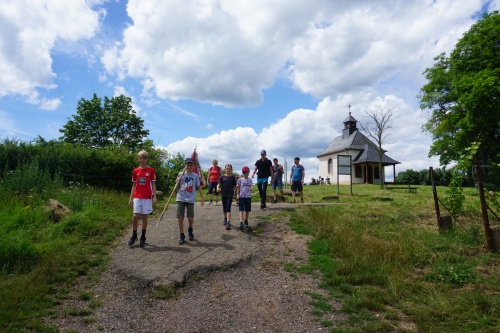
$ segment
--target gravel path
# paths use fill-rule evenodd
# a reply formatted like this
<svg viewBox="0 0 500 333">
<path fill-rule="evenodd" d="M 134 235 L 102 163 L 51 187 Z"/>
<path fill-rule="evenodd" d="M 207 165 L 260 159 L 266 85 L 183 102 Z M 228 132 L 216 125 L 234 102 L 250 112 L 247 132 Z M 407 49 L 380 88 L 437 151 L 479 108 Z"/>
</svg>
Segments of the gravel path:
<svg viewBox="0 0 500 333">
<path fill-rule="evenodd" d="M 329 332 L 312 313 L 311 297 L 303 292 L 325 293 L 317 287 L 318 281 L 305 274 L 292 275 L 283 269 L 287 261 L 299 265 L 307 262 L 306 237 L 292 232 L 283 217 L 264 217 L 291 207 L 287 203 L 268 205 L 269 209 L 261 210 L 254 204 L 250 219 L 250 225 L 254 230 L 261 229 L 258 234 L 252 231 L 242 232 L 237 229 L 226 231 L 221 224 L 222 207 L 213 205 L 195 208 L 195 241 L 179 246 L 177 242 L 178 233 L 174 217 L 175 205 L 170 206 L 158 229 L 152 222 L 148 231 L 148 240 L 145 248 L 125 246 L 129 234 L 123 237 L 122 243 L 114 249 L 112 261 L 97 283 L 81 282 L 74 295 L 59 307 L 61 311 L 49 321 L 58 326 L 62 332 L 167 332 L 172 333 L 251 332 Z M 157 290 L 174 291 L 174 296 L 165 300 L 152 296 Z M 332 321 L 343 318 L 341 314 L 328 314 L 320 319 Z M 89 298 L 80 296 L 82 292 L 93 295 Z"/>
</svg>

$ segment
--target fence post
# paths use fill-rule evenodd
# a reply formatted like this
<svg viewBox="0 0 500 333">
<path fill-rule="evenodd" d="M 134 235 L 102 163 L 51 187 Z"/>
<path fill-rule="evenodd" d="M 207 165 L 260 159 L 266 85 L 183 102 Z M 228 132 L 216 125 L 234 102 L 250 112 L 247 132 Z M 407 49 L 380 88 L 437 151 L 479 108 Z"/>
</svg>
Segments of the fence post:
<svg viewBox="0 0 500 333">
<path fill-rule="evenodd" d="M 484 227 L 487 246 L 490 252 L 496 252 L 496 248 L 495 239 L 492 231 L 489 224 L 489 220 L 488 215 L 487 206 L 485 198 L 484 191 L 482 176 L 480 165 L 476 165 L 476 176 L 478 184 L 479 196 L 480 197 L 481 209 L 483 217 L 483 221 Z"/>
</svg>

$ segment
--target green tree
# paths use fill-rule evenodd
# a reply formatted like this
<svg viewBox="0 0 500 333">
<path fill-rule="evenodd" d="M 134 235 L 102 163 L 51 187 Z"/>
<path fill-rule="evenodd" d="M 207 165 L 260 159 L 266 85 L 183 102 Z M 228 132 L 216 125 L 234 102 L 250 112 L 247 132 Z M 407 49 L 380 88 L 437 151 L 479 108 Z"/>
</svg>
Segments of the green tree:
<svg viewBox="0 0 500 333">
<path fill-rule="evenodd" d="M 77 114 L 72 117 L 60 131 L 63 135 L 60 139 L 69 143 L 78 143 L 86 147 L 105 147 L 114 145 L 131 149 L 137 148 L 143 143 L 143 139 L 150 133 L 143 128 L 144 122 L 136 113 L 132 106 L 132 102 L 131 98 L 121 95 L 113 98 L 104 97 L 104 101 L 95 94 L 91 100 L 87 100 L 83 98 L 78 102 L 77 109 Z"/>
<path fill-rule="evenodd" d="M 429 156 L 439 156 L 441 164 L 445 166 L 460 159 L 472 142 L 479 142 L 480 146 L 474 160 L 483 164 L 497 164 L 500 160 L 499 148 L 500 142 L 500 15 L 498 11 L 485 13 L 482 19 L 477 22 L 464 34 L 448 57 L 443 53 L 436 57 L 434 66 L 425 70 L 424 74 L 428 82 L 421 90 L 419 96 L 421 108 L 431 110 L 429 118 L 422 128 L 432 134 L 433 142 L 430 148 Z M 472 180 L 469 169 L 469 180 Z"/>
</svg>

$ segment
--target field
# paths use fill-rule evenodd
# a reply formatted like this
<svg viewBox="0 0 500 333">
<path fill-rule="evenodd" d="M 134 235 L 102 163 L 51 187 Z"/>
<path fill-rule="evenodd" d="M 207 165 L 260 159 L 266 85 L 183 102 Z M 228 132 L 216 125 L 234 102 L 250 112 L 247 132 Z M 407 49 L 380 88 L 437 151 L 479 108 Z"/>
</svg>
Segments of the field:
<svg viewBox="0 0 500 333">
<path fill-rule="evenodd" d="M 306 208 L 297 203 L 296 209 L 282 214 L 290 214 L 291 226 L 296 232 L 313 235 L 313 240 L 309 244 L 310 260 L 301 266 L 283 267 L 292 274 L 314 274 L 320 277 L 327 296 L 311 293 L 311 309 L 326 329 L 332 332 L 498 332 L 500 325 L 500 255 L 486 252 L 478 199 L 474 189 L 465 189 L 465 215 L 456 222 L 453 230 L 441 233 L 437 227 L 431 188 L 420 186 L 416 194 L 400 190 L 383 190 L 371 185 L 355 185 L 351 196 L 348 186 L 342 186 L 338 199 L 322 198 L 337 195 L 337 186 L 305 186 L 306 202 L 335 202 L 341 204 Z M 50 317 L 56 313 L 55 309 L 75 286 L 80 276 L 97 279 L 109 258 L 109 249 L 130 224 L 130 211 L 127 207 L 129 193 L 119 193 L 91 188 L 74 182 L 68 186 L 34 169 L 27 168 L 15 172 L 1 182 L 0 226 L 3 234 L 0 240 L 0 330 L 10 332 L 56 332 L 50 324 Z M 51 221 L 44 211 L 42 203 L 52 197 L 71 207 L 73 213 L 58 222 Z M 332 323 L 321 318 L 331 310 L 347 314 L 345 321 Z M 155 207 L 157 212 L 163 208 L 164 200 Z M 438 188 L 439 195 L 444 196 L 446 188 Z M 341 303 L 340 309 L 331 305 Z"/>
</svg>

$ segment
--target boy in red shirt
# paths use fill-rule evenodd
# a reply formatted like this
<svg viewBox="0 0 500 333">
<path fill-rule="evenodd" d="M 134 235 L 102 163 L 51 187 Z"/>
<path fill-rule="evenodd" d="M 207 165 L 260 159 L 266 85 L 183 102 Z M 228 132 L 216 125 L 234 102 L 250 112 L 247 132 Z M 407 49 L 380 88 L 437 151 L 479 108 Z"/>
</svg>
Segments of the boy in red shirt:
<svg viewBox="0 0 500 333">
<path fill-rule="evenodd" d="M 140 240 L 140 247 L 144 247 L 146 242 L 147 217 L 153 210 L 152 204 L 156 203 L 156 177 L 155 170 L 147 165 L 148 159 L 148 153 L 142 149 L 138 154 L 138 158 L 140 166 L 132 171 L 132 181 L 133 183 L 128 206 L 133 207 L 133 234 L 128 243 L 129 247 L 133 245 L 137 239 L 137 232 L 139 215 L 142 215 L 142 232 Z"/>
</svg>

